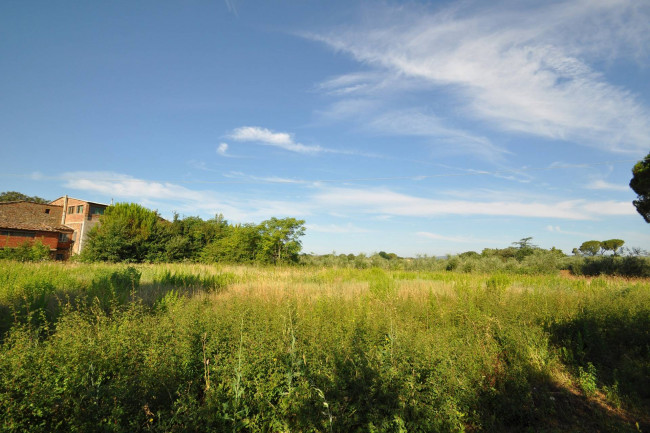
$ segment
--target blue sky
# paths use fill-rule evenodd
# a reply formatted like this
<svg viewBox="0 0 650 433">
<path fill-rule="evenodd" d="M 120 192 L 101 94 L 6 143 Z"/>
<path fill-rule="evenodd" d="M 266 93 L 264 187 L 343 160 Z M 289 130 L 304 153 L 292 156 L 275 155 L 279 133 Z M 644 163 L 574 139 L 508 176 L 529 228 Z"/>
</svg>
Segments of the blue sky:
<svg viewBox="0 0 650 433">
<path fill-rule="evenodd" d="M 209 218 L 220 212 L 231 222 L 258 222 L 273 216 L 306 219 L 305 252 L 348 253 L 387 251 L 406 256 L 435 255 L 506 246 L 528 235 L 541 247 L 556 246 L 568 253 L 586 240 L 620 238 L 628 245 L 650 249 L 650 229 L 631 204 L 635 196 L 628 186 L 632 165 L 650 150 L 650 3 L 633 0 L 401 2 L 353 1 L 170 1 L 54 2 L 26 1 L 0 3 L 0 153 L 1 157 L 0 188 L 53 199 L 65 194 L 98 202 L 125 201 L 141 203 L 170 218 L 173 213 Z"/>
</svg>

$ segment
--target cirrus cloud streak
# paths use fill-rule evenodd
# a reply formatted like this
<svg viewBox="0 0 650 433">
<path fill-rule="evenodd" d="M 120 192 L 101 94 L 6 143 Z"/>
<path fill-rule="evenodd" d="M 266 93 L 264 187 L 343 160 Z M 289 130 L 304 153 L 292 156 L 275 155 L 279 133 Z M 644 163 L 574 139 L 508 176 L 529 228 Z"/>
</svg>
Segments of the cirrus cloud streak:
<svg viewBox="0 0 650 433">
<path fill-rule="evenodd" d="M 643 58 L 650 43 L 650 7 L 631 0 L 601 1 L 582 0 L 534 4 L 499 1 L 486 8 L 471 1 L 435 11 L 422 7 L 376 7 L 362 23 L 330 31 L 305 35 L 350 55 L 361 63 L 371 68 L 371 72 L 357 73 L 330 79 L 322 86 L 330 93 L 354 100 L 372 97 L 374 101 L 382 96 L 376 84 L 387 80 L 377 77 L 401 77 L 428 92 L 431 88 L 447 91 L 471 118 L 489 121 L 492 126 L 504 131 L 521 132 L 556 140 L 566 140 L 612 152 L 639 153 L 650 147 L 650 111 L 637 96 L 619 85 L 610 83 L 605 74 L 593 67 L 615 57 Z"/>
<path fill-rule="evenodd" d="M 251 218 L 267 218 L 273 216 L 301 216 L 338 213 L 348 215 L 366 216 L 437 217 L 454 215 L 465 216 L 479 215 L 483 216 L 578 220 L 591 220 L 612 216 L 635 215 L 635 209 L 631 203 L 611 200 L 601 201 L 590 201 L 582 199 L 566 200 L 555 200 L 545 197 L 523 199 L 524 194 L 504 200 L 454 199 L 437 199 L 405 194 L 386 188 L 335 187 L 313 184 L 295 186 L 305 188 L 305 194 L 295 201 L 276 199 L 270 196 L 264 199 L 246 199 L 243 195 L 209 190 L 195 190 L 170 182 L 160 182 L 138 179 L 128 175 L 109 172 L 75 172 L 64 174 L 65 187 L 102 194 L 122 200 L 127 199 L 155 205 L 162 211 L 185 209 L 209 215 L 220 212 L 239 221 Z"/>
</svg>

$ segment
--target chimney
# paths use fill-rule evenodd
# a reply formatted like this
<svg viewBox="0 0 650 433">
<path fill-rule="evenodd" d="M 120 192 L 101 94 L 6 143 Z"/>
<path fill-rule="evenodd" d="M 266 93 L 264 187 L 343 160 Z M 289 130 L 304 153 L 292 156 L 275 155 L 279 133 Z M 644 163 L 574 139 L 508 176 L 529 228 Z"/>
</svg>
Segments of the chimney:
<svg viewBox="0 0 650 433">
<path fill-rule="evenodd" d="M 61 223 L 62 225 L 65 224 L 67 214 L 68 202 L 68 196 L 66 195 L 64 196 L 63 209 Z"/>
</svg>

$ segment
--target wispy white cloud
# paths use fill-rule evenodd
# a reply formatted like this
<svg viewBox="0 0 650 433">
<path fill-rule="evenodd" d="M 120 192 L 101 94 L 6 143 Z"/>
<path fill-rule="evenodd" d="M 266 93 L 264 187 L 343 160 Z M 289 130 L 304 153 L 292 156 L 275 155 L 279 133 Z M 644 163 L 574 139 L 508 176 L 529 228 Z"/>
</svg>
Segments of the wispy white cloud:
<svg viewBox="0 0 650 433">
<path fill-rule="evenodd" d="M 319 111 L 319 115 L 326 119 L 337 121 L 355 121 L 359 126 L 359 130 L 386 135 L 419 137 L 425 140 L 429 144 L 436 146 L 438 153 L 471 155 L 480 159 L 495 162 L 501 161 L 509 151 L 503 147 L 495 144 L 485 136 L 475 134 L 467 130 L 450 126 L 447 120 L 440 117 L 428 110 L 421 108 L 396 109 L 386 108 L 380 99 L 346 97 L 330 105 L 328 109 Z"/>
<path fill-rule="evenodd" d="M 438 150 L 450 154 L 464 154 L 495 162 L 502 160 L 504 156 L 509 153 L 504 147 L 495 144 L 485 136 L 475 134 L 465 129 L 454 127 L 449 120 L 441 117 L 425 107 L 405 108 L 390 108 L 390 95 L 415 89 L 421 84 L 400 76 L 401 80 L 386 80 L 380 83 L 357 83 L 357 80 L 374 79 L 373 74 L 350 74 L 320 84 L 321 88 L 331 95 L 342 97 L 325 109 L 317 112 L 322 118 L 337 121 L 355 121 L 359 126 L 360 130 L 387 135 L 420 137 L 426 139 L 428 143 L 436 146 Z"/>
<path fill-rule="evenodd" d="M 593 234 L 586 233 L 584 232 L 572 231 L 568 231 L 563 229 L 559 226 L 547 225 L 546 228 L 547 231 L 556 234 L 568 235 L 573 236 L 577 236 L 585 238 L 593 237 Z"/>
<path fill-rule="evenodd" d="M 372 70 L 374 71 L 355 72 L 344 74 L 330 78 L 318 84 L 316 89 L 332 96 L 338 96 L 362 98 L 366 99 L 374 97 L 381 97 L 382 99 L 389 95 L 398 95 L 404 92 L 414 90 L 421 90 L 423 86 L 427 86 L 432 87 L 429 83 L 416 77 L 409 77 L 398 72 L 392 73 L 385 71 Z"/>
<path fill-rule="evenodd" d="M 229 147 L 227 143 L 223 142 L 221 142 L 217 148 L 216 152 L 220 155 L 223 156 L 229 156 L 227 153 Z"/>
<path fill-rule="evenodd" d="M 288 151 L 306 154 L 311 154 L 323 152 L 327 150 L 318 145 L 314 146 L 305 145 L 294 141 L 291 134 L 283 132 L 275 132 L 268 129 L 254 126 L 245 126 L 233 130 L 229 137 L 234 140 L 245 142 L 256 142 L 265 145 L 277 147 Z"/>
<path fill-rule="evenodd" d="M 225 0 L 225 3 L 229 12 L 238 17 L 238 13 L 237 2 L 236 0 Z"/>
<path fill-rule="evenodd" d="M 590 189 L 599 190 L 622 191 L 630 191 L 629 185 L 625 184 L 618 184 L 612 183 L 602 180 L 596 180 L 586 185 L 586 188 Z"/>
<path fill-rule="evenodd" d="M 360 72 L 358 73 L 354 73 L 342 75 L 324 81 L 318 85 L 318 89 L 331 95 L 335 95 L 339 96 L 344 95 L 348 95 L 361 92 L 364 94 L 368 93 L 369 89 L 375 85 L 376 81 L 381 79 L 381 75 L 376 73 L 366 73 Z"/>
<path fill-rule="evenodd" d="M 180 199 L 198 199 L 201 197 L 199 193 L 190 189 L 168 182 L 160 182 L 138 179 L 128 175 L 112 172 L 72 172 L 64 174 L 64 178 L 66 179 L 65 186 L 70 188 L 95 192 L 107 195 L 113 195 L 129 199 L 143 197 L 151 198 Z"/>
<path fill-rule="evenodd" d="M 275 132 L 266 128 L 254 126 L 244 126 L 233 130 L 228 137 L 234 140 L 244 142 L 253 142 L 269 146 L 280 148 L 289 151 L 304 154 L 319 154 L 324 153 L 361 156 L 375 158 L 380 156 L 375 154 L 359 152 L 352 149 L 335 149 L 323 147 L 319 145 L 305 145 L 294 140 L 293 135 L 285 132 Z"/>
<path fill-rule="evenodd" d="M 593 68 L 592 64 L 616 56 L 644 56 L 650 43 L 650 8 L 632 0 L 591 1 L 582 0 L 534 4 L 503 1 L 486 7 L 472 1 L 434 12 L 419 6 L 393 8 L 373 6 L 372 18 L 349 27 L 307 36 L 350 54 L 373 70 L 368 73 L 344 76 L 324 83 L 324 87 L 341 95 L 365 93 L 382 79 L 376 76 L 382 73 L 387 77 L 401 76 L 408 80 L 420 80 L 423 88 L 444 89 L 475 118 L 488 120 L 502 130 L 523 132 L 553 139 L 568 140 L 609 151 L 637 153 L 650 147 L 650 110 L 634 94 L 618 85 L 609 83 L 604 75 Z"/>
<path fill-rule="evenodd" d="M 488 138 L 473 134 L 468 131 L 447 126 L 444 120 L 433 114 L 427 113 L 421 109 L 410 109 L 399 111 L 389 111 L 375 117 L 367 126 L 375 130 L 402 136 L 415 136 L 436 138 L 437 143 L 444 145 L 449 151 L 461 153 L 471 153 L 485 160 L 499 160 L 509 152 L 505 149 L 491 142 Z"/>
<path fill-rule="evenodd" d="M 525 202 L 531 199 L 531 195 L 530 191 L 510 188 L 506 189 L 475 188 L 471 189 L 453 189 L 440 191 L 440 194 L 446 197 L 452 197 L 455 199 L 459 199 L 471 201 L 475 201 L 479 198 L 485 201 Z M 538 201 L 554 201 L 552 196 L 543 196 L 538 194 L 535 199 Z"/>
<path fill-rule="evenodd" d="M 484 197 L 480 191 L 475 195 L 483 199 L 434 199 L 405 194 L 384 188 L 373 188 L 333 187 L 325 185 L 303 185 L 305 191 L 292 200 L 280 199 L 270 196 L 264 199 L 248 198 L 244 195 L 210 190 L 196 190 L 176 183 L 151 181 L 113 172 L 74 172 L 63 175 L 65 188 L 91 192 L 114 198 L 119 201 L 124 200 L 136 201 L 163 210 L 188 212 L 192 214 L 213 215 L 219 212 L 237 221 L 245 221 L 264 219 L 274 216 L 288 216 L 303 217 L 311 215 L 361 215 L 368 218 L 391 217 L 436 217 L 454 215 L 469 216 L 473 215 L 576 220 L 592 220 L 609 216 L 634 215 L 636 211 L 631 203 L 614 201 L 557 200 L 547 197 L 536 197 L 518 198 L 514 194 L 503 199 Z M 329 230 L 343 230 L 339 226 L 329 226 Z M 359 229 L 349 224 L 346 229 L 351 231 Z M 295 183 L 290 179 L 284 180 L 276 179 L 280 182 Z M 314 226 L 327 231 L 328 226 Z"/>
<path fill-rule="evenodd" d="M 408 195 L 381 188 L 371 189 L 339 188 L 331 188 L 318 192 L 313 198 L 323 207 L 355 209 L 359 212 L 367 214 L 382 214 L 399 216 L 428 217 L 451 215 L 469 215 L 510 216 L 532 218 L 552 218 L 574 220 L 585 220 L 614 215 L 630 215 L 634 213 L 634 207 L 628 202 L 605 201 L 569 200 L 550 201 L 546 198 L 542 201 L 513 201 L 499 200 L 491 201 L 469 200 L 446 200 L 432 199 Z"/>
<path fill-rule="evenodd" d="M 227 178 L 239 180 L 243 182 L 260 183 L 267 183 L 290 184 L 313 184 L 313 182 L 305 180 L 296 179 L 288 178 L 277 176 L 259 176 L 249 175 L 242 172 L 235 171 L 231 171 L 222 175 Z"/>
<path fill-rule="evenodd" d="M 356 98 L 348 97 L 337 101 L 324 110 L 317 110 L 317 114 L 325 119 L 335 121 L 348 121 L 352 119 L 356 120 L 370 118 L 377 112 L 382 105 L 381 101 L 367 98 Z"/>
<path fill-rule="evenodd" d="M 247 198 L 241 194 L 229 194 L 211 190 L 196 190 L 171 182 L 159 182 L 136 178 L 129 175 L 111 172 L 71 172 L 63 174 L 64 186 L 68 188 L 113 197 L 117 201 L 135 201 L 152 208 L 158 209 L 170 215 L 174 211 L 194 215 L 198 214 L 205 217 L 210 217 L 217 213 L 223 213 L 228 218 L 238 222 L 245 222 L 256 221 L 272 217 L 291 216 L 297 217 L 309 215 L 311 211 L 309 206 L 300 200 L 295 202 L 282 200 Z"/>
</svg>

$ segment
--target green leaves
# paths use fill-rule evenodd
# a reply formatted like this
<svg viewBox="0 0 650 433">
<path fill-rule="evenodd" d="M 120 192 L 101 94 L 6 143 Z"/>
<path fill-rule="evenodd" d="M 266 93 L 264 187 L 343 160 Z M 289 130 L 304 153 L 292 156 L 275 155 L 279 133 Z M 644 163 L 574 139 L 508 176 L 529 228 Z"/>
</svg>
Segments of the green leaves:
<svg viewBox="0 0 650 433">
<path fill-rule="evenodd" d="M 299 238 L 305 234 L 304 220 L 298 220 L 294 218 L 286 218 L 282 219 L 272 218 L 262 222 L 258 227 L 261 239 L 260 246 L 257 255 L 259 261 L 270 263 L 275 263 L 297 261 L 298 255 L 302 247 L 302 243 Z"/>
<path fill-rule="evenodd" d="M 592 241 L 587 241 L 583 242 L 579 248 L 579 249 L 582 253 L 586 255 L 593 256 L 597 255 L 601 250 L 602 245 L 600 241 L 594 240 L 590 240 Z"/>
<path fill-rule="evenodd" d="M 619 239 L 609 239 L 611 240 L 606 240 L 601 242 L 601 247 L 606 251 L 612 251 L 613 255 L 617 255 L 618 250 L 623 246 L 625 242 L 623 240 Z"/>
<path fill-rule="evenodd" d="M 133 262 L 141 262 L 151 257 L 152 253 L 161 248 L 163 241 L 166 236 L 164 225 L 168 223 L 161 219 L 156 211 L 152 211 L 140 205 L 133 203 L 118 203 L 107 208 L 101 219 L 101 223 L 89 233 L 87 242 L 83 251 L 83 258 L 88 261 Z"/>
<path fill-rule="evenodd" d="M 15 191 L 6 191 L 1 193 L 0 194 L 0 202 L 17 201 L 26 201 L 38 203 L 45 204 L 49 203 L 49 200 L 36 196 L 28 196 L 19 192 Z"/>
<path fill-rule="evenodd" d="M 297 261 L 302 247 L 301 237 L 305 234 L 304 220 L 298 220 L 294 218 L 272 218 L 259 224 L 230 225 L 220 213 L 212 219 L 205 221 L 198 217 L 188 217 L 180 219 L 176 214 L 172 222 L 165 221 L 155 212 L 133 203 L 120 203 L 107 208 L 100 225 L 94 228 L 89 235 L 82 257 L 87 261 L 132 262 L 168 262 L 185 260 L 211 262 L 280 264 Z"/>
<path fill-rule="evenodd" d="M 650 223 L 650 153 L 645 158 L 637 163 L 632 169 L 633 177 L 629 184 L 632 189 L 637 195 L 637 199 L 633 201 L 633 203 L 639 213 L 647 223 Z"/>
</svg>

